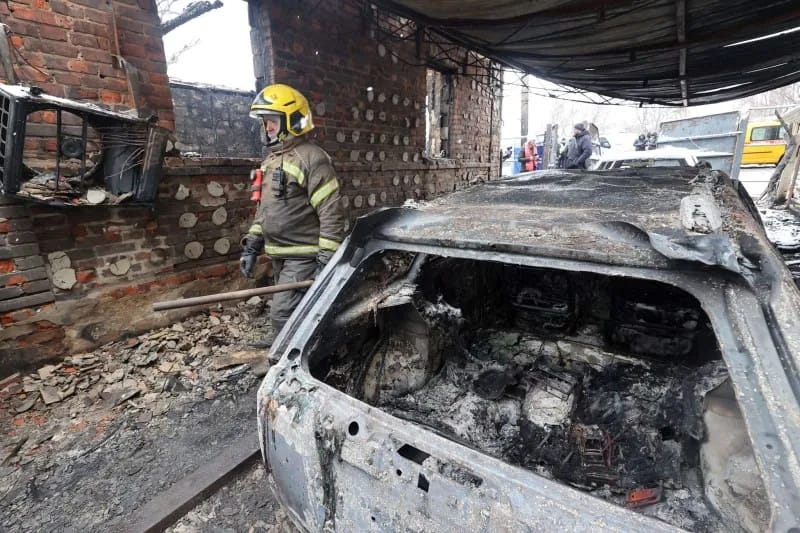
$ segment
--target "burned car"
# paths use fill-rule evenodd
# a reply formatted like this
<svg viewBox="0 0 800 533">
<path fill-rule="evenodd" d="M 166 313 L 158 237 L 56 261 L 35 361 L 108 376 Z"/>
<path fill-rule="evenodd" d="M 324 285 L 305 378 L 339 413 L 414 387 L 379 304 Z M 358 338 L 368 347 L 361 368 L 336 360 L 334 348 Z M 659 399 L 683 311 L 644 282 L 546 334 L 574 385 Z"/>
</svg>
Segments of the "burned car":
<svg viewBox="0 0 800 533">
<path fill-rule="evenodd" d="M 259 435 L 280 501 L 297 526 L 306 531 L 530 531 L 534 530 L 717 531 L 797 531 L 800 526 L 800 422 L 798 368 L 800 361 L 800 293 L 765 235 L 751 201 L 721 172 L 694 168 L 646 168 L 596 173 L 552 171 L 483 184 L 419 206 L 381 210 L 362 219 L 307 295 L 272 348 L 281 360 L 268 372 L 258 394 Z"/>
</svg>

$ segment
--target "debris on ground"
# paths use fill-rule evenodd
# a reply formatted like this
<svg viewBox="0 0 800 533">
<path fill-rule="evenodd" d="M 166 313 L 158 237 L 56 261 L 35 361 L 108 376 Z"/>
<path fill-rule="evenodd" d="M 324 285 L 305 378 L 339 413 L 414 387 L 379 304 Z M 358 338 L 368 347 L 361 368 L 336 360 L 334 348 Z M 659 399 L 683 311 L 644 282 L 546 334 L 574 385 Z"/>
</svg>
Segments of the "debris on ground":
<svg viewBox="0 0 800 533">
<path fill-rule="evenodd" d="M 769 240 L 776 246 L 783 256 L 785 263 L 797 285 L 800 286 L 800 216 L 792 209 L 759 208 L 760 214 Z"/>
<path fill-rule="evenodd" d="M 219 308 L 145 334 L 107 344 L 91 352 L 68 356 L 61 362 L 5 379 L 0 390 L 0 425 L 4 427 L 0 455 L 0 530 L 15 531 L 67 530 L 102 531 L 119 522 L 164 489 L 218 453 L 228 441 L 252 430 L 256 407 L 255 394 L 259 380 L 251 369 L 266 358 L 266 350 L 249 349 L 247 344 L 270 334 L 269 318 L 262 308 L 240 304 L 235 307 Z M 255 508 L 250 516 L 241 515 L 241 526 L 256 522 L 264 508 Z M 268 489 L 259 481 L 258 490 L 265 493 Z"/>
<path fill-rule="evenodd" d="M 511 331 L 478 331 L 474 343 L 466 346 L 464 358 L 446 360 L 441 370 L 420 389 L 398 397 L 389 396 L 378 405 L 395 416 L 433 428 L 492 455 L 622 505 L 631 494 L 651 494 L 658 488 L 658 499 L 647 500 L 647 505 L 638 497 L 630 508 L 671 521 L 691 530 L 714 530 L 721 526 L 712 510 L 705 508 L 702 484 L 699 477 L 696 442 L 702 439 L 703 396 L 728 378 L 723 361 L 716 361 L 695 369 L 672 365 L 615 363 L 597 368 L 582 363 L 566 367 L 559 360 L 559 344 Z M 699 503 L 689 511 L 681 500 L 688 498 Z"/>
<path fill-rule="evenodd" d="M 280 504 L 271 497 L 270 487 L 273 483 L 270 475 L 265 472 L 263 462 L 257 461 L 254 465 L 239 474 L 236 479 L 222 487 L 211 497 L 196 506 L 171 527 L 166 529 L 167 533 L 195 533 L 207 531 L 211 532 L 278 533 L 297 533 L 297 530 Z M 253 519 L 243 522 L 240 517 L 257 514 Z"/>
</svg>

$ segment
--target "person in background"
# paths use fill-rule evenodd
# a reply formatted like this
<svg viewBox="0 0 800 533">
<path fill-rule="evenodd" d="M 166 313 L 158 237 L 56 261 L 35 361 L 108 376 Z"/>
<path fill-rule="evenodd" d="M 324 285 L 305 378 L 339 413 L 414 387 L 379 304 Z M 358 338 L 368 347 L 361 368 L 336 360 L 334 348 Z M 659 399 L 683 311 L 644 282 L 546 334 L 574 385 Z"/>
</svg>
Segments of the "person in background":
<svg viewBox="0 0 800 533">
<path fill-rule="evenodd" d="M 653 150 L 657 148 L 658 135 L 654 132 L 650 132 L 652 133 L 648 133 L 646 143 L 646 150 Z"/>
<path fill-rule="evenodd" d="M 520 152 L 518 160 L 523 163 L 523 171 L 533 171 L 537 169 L 539 158 L 534 140 L 530 139 L 524 144 Z"/>
<path fill-rule="evenodd" d="M 566 138 L 562 137 L 559 143 L 558 148 L 558 162 L 557 166 L 562 169 L 566 167 L 566 159 L 568 144 Z"/>
<path fill-rule="evenodd" d="M 592 143 L 588 132 L 582 123 L 579 123 L 574 126 L 574 143 L 570 142 L 567 152 L 566 168 L 571 169 L 586 169 L 588 161 L 592 154 Z"/>
<path fill-rule="evenodd" d="M 647 144 L 647 140 L 644 134 L 640 134 L 634 143 L 635 150 L 638 151 L 644 151 L 646 148 Z"/>
</svg>

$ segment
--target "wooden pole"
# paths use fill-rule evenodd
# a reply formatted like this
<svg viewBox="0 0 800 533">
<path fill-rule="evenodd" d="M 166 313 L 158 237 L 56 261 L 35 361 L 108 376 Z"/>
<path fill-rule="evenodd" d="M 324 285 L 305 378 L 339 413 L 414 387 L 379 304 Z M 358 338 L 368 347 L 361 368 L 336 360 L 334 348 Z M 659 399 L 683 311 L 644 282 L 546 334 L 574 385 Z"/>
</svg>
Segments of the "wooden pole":
<svg viewBox="0 0 800 533">
<path fill-rule="evenodd" d="M 206 304 L 210 304 L 233 300 L 241 299 L 287 291 L 307 288 L 313 286 L 314 280 L 308 280 L 306 281 L 296 282 L 251 289 L 242 290 L 189 298 L 159 302 L 153 303 L 153 310 L 154 312 Z"/>
</svg>

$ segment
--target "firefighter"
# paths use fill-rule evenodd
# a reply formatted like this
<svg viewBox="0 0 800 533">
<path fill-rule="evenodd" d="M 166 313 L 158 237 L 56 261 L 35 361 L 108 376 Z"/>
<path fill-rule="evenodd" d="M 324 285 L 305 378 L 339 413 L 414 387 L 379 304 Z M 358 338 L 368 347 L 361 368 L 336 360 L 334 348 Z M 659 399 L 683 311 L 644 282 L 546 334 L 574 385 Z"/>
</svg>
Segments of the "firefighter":
<svg viewBox="0 0 800 533">
<path fill-rule="evenodd" d="M 251 106 L 250 116 L 262 121 L 267 143 L 271 148 L 270 154 L 261 166 L 263 176 L 260 201 L 254 221 L 247 234 L 242 240 L 241 271 L 247 277 L 252 277 L 258 256 L 265 252 L 271 258 L 275 285 L 313 279 L 329 261 L 341 243 L 344 233 L 344 217 L 340 203 L 339 184 L 329 156 L 323 149 L 307 138 L 307 134 L 314 128 L 310 107 L 306 98 L 298 91 L 287 85 L 275 84 L 266 87 L 258 93 Z M 271 309 L 272 337 L 255 344 L 260 347 L 269 347 L 303 297 L 304 289 L 278 293 L 273 296 Z"/>
</svg>

